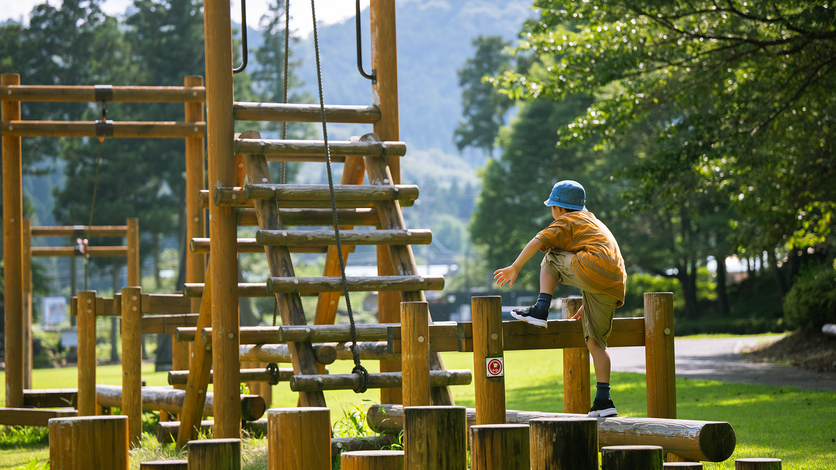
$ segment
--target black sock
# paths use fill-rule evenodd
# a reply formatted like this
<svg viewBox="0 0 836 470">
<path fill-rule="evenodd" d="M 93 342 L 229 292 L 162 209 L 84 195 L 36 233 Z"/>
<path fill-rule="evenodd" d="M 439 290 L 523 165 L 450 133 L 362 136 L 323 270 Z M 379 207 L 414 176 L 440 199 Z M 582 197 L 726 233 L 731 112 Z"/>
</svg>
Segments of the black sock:
<svg viewBox="0 0 836 470">
<path fill-rule="evenodd" d="M 605 401 L 611 399 L 610 394 L 610 383 L 596 382 L 596 393 L 595 400 L 600 400 Z"/>
<path fill-rule="evenodd" d="M 537 301 L 534 307 L 537 310 L 543 312 L 548 312 L 553 295 L 545 293 L 540 293 Z"/>
</svg>

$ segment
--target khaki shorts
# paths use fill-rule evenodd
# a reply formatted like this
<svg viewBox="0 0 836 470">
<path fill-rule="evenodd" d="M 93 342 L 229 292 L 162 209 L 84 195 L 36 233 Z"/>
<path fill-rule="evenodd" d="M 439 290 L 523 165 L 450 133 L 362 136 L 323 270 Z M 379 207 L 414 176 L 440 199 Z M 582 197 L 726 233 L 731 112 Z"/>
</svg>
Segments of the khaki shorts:
<svg viewBox="0 0 836 470">
<path fill-rule="evenodd" d="M 596 341 L 600 347 L 606 349 L 607 345 L 607 340 L 612 330 L 612 323 L 614 311 L 617 303 L 616 299 L 608 295 L 595 292 L 579 279 L 576 275 L 572 266 L 572 259 L 576 254 L 566 251 L 553 249 L 546 253 L 540 267 L 553 275 L 560 283 L 578 288 L 582 291 L 583 314 L 582 319 L 583 334 L 586 342 L 591 335 Z"/>
</svg>

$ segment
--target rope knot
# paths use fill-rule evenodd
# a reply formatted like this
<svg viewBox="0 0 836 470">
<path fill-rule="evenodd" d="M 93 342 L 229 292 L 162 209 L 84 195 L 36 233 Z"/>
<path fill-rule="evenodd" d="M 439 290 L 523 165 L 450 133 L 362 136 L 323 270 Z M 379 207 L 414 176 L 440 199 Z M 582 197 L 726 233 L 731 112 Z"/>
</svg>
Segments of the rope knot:
<svg viewBox="0 0 836 470">
<path fill-rule="evenodd" d="M 360 379 L 358 387 L 354 389 L 355 393 L 364 393 L 368 390 L 369 374 L 368 372 L 362 365 L 358 364 L 353 368 L 352 373 L 358 375 Z"/>
<path fill-rule="evenodd" d="M 270 363 L 266 365 L 266 371 L 270 373 L 270 379 L 269 384 L 273 386 L 278 385 L 280 378 L 278 365 L 275 363 Z"/>
</svg>

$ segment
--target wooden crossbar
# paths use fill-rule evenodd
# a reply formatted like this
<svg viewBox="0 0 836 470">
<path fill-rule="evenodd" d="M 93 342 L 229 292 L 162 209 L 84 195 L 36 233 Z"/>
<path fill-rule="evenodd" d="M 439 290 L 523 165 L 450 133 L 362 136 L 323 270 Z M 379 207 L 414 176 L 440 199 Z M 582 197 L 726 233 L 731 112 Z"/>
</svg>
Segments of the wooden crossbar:
<svg viewBox="0 0 836 470">
<path fill-rule="evenodd" d="M 16 86 L 0 86 L 0 96 L 9 101 L 34 102 L 98 102 L 95 86 L 18 85 Z M 154 103 L 177 102 L 201 102 L 205 100 L 205 87 L 153 86 L 111 86 L 112 95 L 108 100 L 115 102 L 143 102 Z"/>
<path fill-rule="evenodd" d="M 296 391 L 352 390 L 358 388 L 360 379 L 357 374 L 338 374 L 334 375 L 300 375 L 292 376 L 289 380 L 291 390 Z M 466 369 L 461 370 L 436 370 L 430 371 L 430 385 L 434 387 L 444 387 L 454 385 L 469 385 L 472 380 L 472 372 Z M 369 373 L 368 388 L 372 389 L 389 388 L 398 388 L 402 386 L 402 372 L 386 372 L 382 373 Z"/>
<path fill-rule="evenodd" d="M 259 369 L 240 369 L 240 383 L 253 382 L 268 382 L 272 380 L 272 374 L 264 368 Z M 170 371 L 168 374 L 168 381 L 169 385 L 182 385 L 187 383 L 189 371 Z M 278 373 L 279 381 L 287 382 L 293 375 L 293 370 L 290 368 L 279 368 Z M 213 379 L 210 374 L 209 383 L 211 384 Z"/>
<path fill-rule="evenodd" d="M 66 257 L 83 256 L 74 249 L 76 248 L 71 246 L 59 247 L 40 247 L 31 247 L 30 251 L 32 257 Z M 128 246 L 88 246 L 87 251 L 90 257 L 125 257 L 128 253 Z"/>
<path fill-rule="evenodd" d="M 179 327 L 196 327 L 198 318 L 198 314 L 175 314 L 173 315 L 155 315 L 143 316 L 141 322 L 142 334 L 163 334 L 174 335 Z"/>
<path fill-rule="evenodd" d="M 78 412 L 74 409 L 70 408 L 58 409 L 42 409 L 20 408 L 0 408 L 0 425 L 13 426 L 30 426 L 47 427 L 50 419 L 56 418 L 78 417 Z"/>
<path fill-rule="evenodd" d="M 233 116 L 234 120 L 269 122 L 321 122 L 321 110 L 319 105 L 311 104 L 236 102 L 233 106 Z M 327 122 L 338 123 L 367 123 L 372 124 L 380 120 L 380 110 L 374 106 L 325 105 L 325 113 Z"/>
<path fill-rule="evenodd" d="M 191 313 L 191 301 L 178 294 L 142 294 L 141 299 L 141 310 L 143 315 L 166 314 L 184 314 Z M 110 298 L 96 297 L 96 316 L 121 316 L 121 294 L 117 294 L 114 298 Z M 71 298 L 71 316 L 77 316 L 77 297 Z"/>
<path fill-rule="evenodd" d="M 238 297 L 270 297 L 274 295 L 267 288 L 267 283 L 238 283 Z M 183 290 L 183 297 L 188 298 L 202 298 L 205 287 L 205 283 L 185 283 Z"/>
<path fill-rule="evenodd" d="M 346 277 L 349 292 L 390 291 L 408 292 L 430 290 L 444 290 L 444 278 L 440 276 L 382 276 L 360 277 Z M 343 286 L 341 277 L 272 277 L 267 279 L 267 287 L 270 292 L 279 293 L 316 294 L 323 292 L 343 292 Z"/>
<path fill-rule="evenodd" d="M 419 195 L 417 189 L 409 188 L 402 193 L 381 191 L 373 192 L 367 197 L 357 192 L 343 195 L 336 199 L 336 204 L 339 209 L 350 209 L 373 208 L 376 201 L 388 198 L 397 199 L 403 207 L 411 207 Z M 326 186 L 315 188 L 315 192 L 309 193 L 309 197 L 293 192 L 281 190 L 275 197 L 277 206 L 282 209 L 327 209 L 329 217 L 331 204 L 329 194 Z M 249 197 L 248 188 L 235 187 L 231 188 L 217 188 L 214 192 L 213 200 L 216 205 L 243 208 L 253 208 L 253 199 L 268 199 L 273 198 L 273 194 L 267 194 L 268 190 L 265 188 L 259 189 L 258 197 Z M 209 193 L 206 189 L 199 194 L 199 205 L 205 209 L 209 207 Z M 319 225 L 329 225 L 325 223 Z"/>
<path fill-rule="evenodd" d="M 324 142 L 311 140 L 279 140 L 239 138 L 234 141 L 234 149 L 236 154 L 244 154 L 264 156 L 269 155 L 312 156 L 325 157 Z M 332 156 L 352 156 L 398 157 L 406 155 L 406 144 L 402 142 L 334 141 L 329 140 L 329 148 Z"/>
<path fill-rule="evenodd" d="M 36 236 L 45 237 L 53 236 L 74 237 L 123 237 L 127 236 L 128 227 L 126 225 L 116 226 L 90 226 L 77 225 L 73 226 L 47 226 L 31 227 L 30 231 L 30 235 L 34 237 Z"/>
<path fill-rule="evenodd" d="M 95 121 L 31 121 L 0 121 L 0 134 L 7 136 L 24 137 L 95 137 L 99 135 Z M 179 138 L 204 137 L 206 130 L 205 122 L 179 122 L 125 121 L 123 122 L 113 122 L 113 132 L 111 138 Z"/>
<path fill-rule="evenodd" d="M 340 230 L 341 243 L 345 245 L 426 245 L 432 242 L 432 232 L 428 230 Z M 314 246 L 336 245 L 336 233 L 332 230 L 311 230 L 307 231 L 291 230 L 258 230 L 256 234 L 256 240 L 259 245 Z"/>
</svg>

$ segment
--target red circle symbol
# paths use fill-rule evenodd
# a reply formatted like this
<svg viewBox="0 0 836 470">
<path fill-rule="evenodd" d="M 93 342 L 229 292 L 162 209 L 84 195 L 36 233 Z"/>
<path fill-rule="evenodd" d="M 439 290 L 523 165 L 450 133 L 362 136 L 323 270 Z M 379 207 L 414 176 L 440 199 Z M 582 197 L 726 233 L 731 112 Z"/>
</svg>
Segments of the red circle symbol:
<svg viewBox="0 0 836 470">
<path fill-rule="evenodd" d="M 502 376 L 504 367 L 503 368 L 503 363 L 502 358 L 489 358 L 487 362 L 487 370 L 488 376 Z"/>
</svg>

